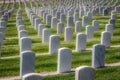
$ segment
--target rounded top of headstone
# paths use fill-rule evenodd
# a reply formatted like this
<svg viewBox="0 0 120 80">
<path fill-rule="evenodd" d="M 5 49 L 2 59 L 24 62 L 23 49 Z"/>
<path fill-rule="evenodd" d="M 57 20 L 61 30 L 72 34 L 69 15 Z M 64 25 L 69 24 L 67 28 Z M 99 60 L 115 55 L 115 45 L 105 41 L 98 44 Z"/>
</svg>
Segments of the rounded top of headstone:
<svg viewBox="0 0 120 80">
<path fill-rule="evenodd" d="M 79 33 L 76 35 L 85 35 L 86 37 L 86 34 L 84 33 Z"/>
<path fill-rule="evenodd" d="M 77 23 L 81 23 L 83 22 L 77 21 L 75 22 Z"/>
<path fill-rule="evenodd" d="M 104 33 L 108 34 L 112 34 L 108 31 L 103 31 L 102 34 L 106 34 Z"/>
<path fill-rule="evenodd" d="M 65 27 L 65 29 L 74 29 L 71 27 Z"/>
<path fill-rule="evenodd" d="M 50 36 L 51 38 L 56 37 L 60 37 L 57 35 L 52 35 Z"/>
<path fill-rule="evenodd" d="M 21 54 L 30 53 L 36 54 L 35 53 L 29 50 L 25 50 L 27 51 L 22 51 Z"/>
<path fill-rule="evenodd" d="M 88 25 L 85 27 L 89 28 L 94 27 L 92 25 Z"/>
<path fill-rule="evenodd" d="M 51 30 L 48 28 L 44 28 L 43 31 L 47 30 Z"/>
<path fill-rule="evenodd" d="M 93 47 L 98 47 L 98 46 L 106 48 L 105 47 L 105 46 L 101 44 L 94 44 Z"/>
<path fill-rule="evenodd" d="M 18 32 L 22 33 L 23 32 L 27 32 L 27 30 L 21 30 Z"/>
<path fill-rule="evenodd" d="M 28 37 L 21 37 L 21 39 L 27 39 L 32 40 Z"/>
<path fill-rule="evenodd" d="M 86 15 L 84 15 L 83 18 L 88 18 L 88 16 Z"/>
<path fill-rule="evenodd" d="M 89 69 L 93 69 L 93 70 L 95 69 L 89 66 L 81 66 L 75 69 L 78 71 L 79 70 Z"/>
<path fill-rule="evenodd" d="M 52 19 L 58 19 L 56 17 L 52 17 Z"/>
<path fill-rule="evenodd" d="M 58 49 L 61 51 L 62 50 L 72 50 L 70 49 L 65 47 L 63 48 Z"/>
<path fill-rule="evenodd" d="M 30 80 L 28 79 L 32 80 L 35 79 L 39 80 L 43 80 L 42 76 L 40 74 L 36 73 L 29 73 L 23 76 L 23 80 L 25 79 L 26 80 Z"/>
<path fill-rule="evenodd" d="M 61 22 L 60 22 L 56 24 L 60 25 L 58 24 L 65 24 Z"/>
<path fill-rule="evenodd" d="M 37 26 L 44 26 L 44 24 L 40 24 Z"/>
<path fill-rule="evenodd" d="M 20 26 L 25 27 L 25 25 L 24 25 L 18 25 L 18 27 L 22 27 Z"/>
<path fill-rule="evenodd" d="M 113 28 L 113 24 L 106 24 L 106 26 L 110 26 L 111 27 L 112 26 Z"/>
<path fill-rule="evenodd" d="M 25 75 L 22 77 L 34 76 L 42 76 L 40 74 L 36 73 L 30 73 Z"/>
</svg>

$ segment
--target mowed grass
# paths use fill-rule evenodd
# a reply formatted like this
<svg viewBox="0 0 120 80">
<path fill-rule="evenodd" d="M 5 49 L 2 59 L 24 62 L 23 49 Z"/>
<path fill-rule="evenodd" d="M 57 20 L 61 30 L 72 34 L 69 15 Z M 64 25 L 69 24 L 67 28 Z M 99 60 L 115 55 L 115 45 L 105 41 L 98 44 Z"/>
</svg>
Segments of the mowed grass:
<svg viewBox="0 0 120 80">
<path fill-rule="evenodd" d="M 44 44 L 42 42 L 42 37 L 38 37 L 37 30 L 35 30 L 33 26 L 31 24 L 24 10 L 24 7 L 23 9 L 23 20 L 25 21 L 25 25 L 26 29 L 28 32 L 29 36 L 32 40 L 32 51 L 34 51 L 34 52 L 42 54 L 43 53 L 48 53 L 49 44 L 48 43 Z M 13 45 L 13 46 L 18 44 L 18 32 L 16 26 L 15 18 L 16 18 L 14 14 L 13 16 L 9 21 L 7 27 L 6 40 L 4 40 L 4 45 L 2 48 L 2 54 L 3 57 L 8 56 L 14 56 L 19 55 L 19 47 L 18 49 L 16 53 L 15 54 L 13 49 L 13 54 L 11 55 L 10 53 L 6 54 L 3 54 L 4 53 L 3 49 L 4 50 L 3 48 L 5 48 L 6 46 L 6 49 L 10 47 L 7 47 L 7 46 L 11 45 L 9 46 Z M 89 40 L 87 40 L 87 48 L 91 48 L 94 44 L 100 44 L 101 33 L 104 31 L 105 31 L 105 27 L 107 23 L 105 24 L 101 22 L 99 23 L 101 24 L 99 30 L 94 32 L 94 38 Z M 116 23 L 113 36 L 111 40 L 111 46 L 118 45 L 120 44 L 120 39 L 119 34 L 120 36 L 120 26 L 119 28 L 120 24 L 119 22 L 120 14 L 119 16 L 118 14 Z M 61 34 L 59 35 L 61 40 L 60 42 L 60 44 L 61 42 L 60 47 L 67 47 L 73 50 L 75 50 L 76 38 L 77 33 L 74 33 L 73 36 L 73 40 L 69 41 L 64 41 L 64 34 Z M 55 36 L 56 32 L 53 28 L 52 30 L 52 34 L 54 34 Z M 85 27 L 83 27 L 83 29 L 82 33 L 85 33 Z M 98 20 L 100 19 L 98 18 L 96 18 L 96 16 L 92 18 Z M 105 19 L 109 20 L 110 15 L 109 17 L 108 15 L 106 19 L 105 17 Z M 100 16 L 98 16 L 101 20 L 101 16 L 103 18 L 102 15 Z M 104 22 L 104 18 L 103 20 L 102 18 L 103 22 Z M 16 46 L 18 47 L 20 46 Z M 11 22 L 12 21 L 14 22 Z"/>
<path fill-rule="evenodd" d="M 95 70 L 95 80 L 119 80 L 120 78 L 119 73 L 120 75 L 120 67 L 118 66 L 116 67 L 110 67 L 100 68 Z M 48 76 L 44 77 L 44 80 L 75 80 L 75 72 L 71 72 L 73 73 L 66 73 L 52 76 Z"/>
<path fill-rule="evenodd" d="M 57 69 L 57 54 L 49 55 L 50 54 L 46 55 L 36 56 L 35 67 L 35 71 L 39 73 L 42 72 L 47 72 L 56 71 Z M 19 60 L 21 59 L 17 58 L 13 58 L 15 59 L 1 59 L 0 62 L 1 63 L 0 66 L 0 72 L 3 74 L 0 74 L 0 77 L 11 76 L 15 76 L 19 75 L 19 70 L 20 62 Z M 72 57 L 72 68 L 74 68 L 84 65 L 91 66 L 92 52 L 90 51 L 85 51 L 83 52 L 73 52 Z M 110 63 L 112 63 L 119 62 L 120 58 L 120 47 L 116 48 L 117 47 L 112 47 L 114 48 L 110 48 L 106 49 L 105 60 L 105 62 L 109 64 Z M 10 66 L 11 65 L 13 66 Z"/>
<path fill-rule="evenodd" d="M 16 22 L 16 14 L 18 7 L 18 5 L 16 11 L 14 14 L 12 18 L 8 21 L 6 35 L 6 39 L 4 40 L 4 44 L 1 49 L 2 57 L 14 56 L 19 55 L 19 49 L 17 33 Z M 28 32 L 29 36 L 32 40 L 32 51 L 36 53 L 36 54 L 40 54 L 48 52 L 48 44 L 42 44 L 42 38 L 40 37 L 38 37 L 37 32 L 31 24 L 27 16 L 24 8 L 25 6 L 23 4 L 23 12 L 22 14 L 24 22 L 25 20 L 25 25 L 26 29 Z M 46 55 L 38 56 L 36 57 L 35 66 L 35 71 L 39 73 L 40 72 L 45 72 L 56 71 L 57 69 L 57 54 L 52 54 L 54 55 Z M 18 76 L 19 74 L 20 60 L 19 58 L 15 58 L 13 59 L 1 59 L 0 62 L 0 77 L 13 76 Z M 91 65 L 92 51 L 85 51 L 83 52 L 73 52 L 72 57 L 72 68 L 74 68 L 84 65 L 92 66 Z M 120 68 L 118 67 L 104 67 L 106 68 L 97 69 L 96 72 L 96 80 L 118 80 L 120 77 L 118 76 Z M 94 39 L 88 40 L 87 41 L 87 48 L 93 48 L 91 47 L 95 44 L 100 44 L 100 39 L 102 30 L 103 31 L 105 31 L 105 25 L 107 24 L 110 17 L 110 15 L 104 17 L 101 15 L 97 15 L 99 16 L 95 16 L 93 19 L 99 20 L 101 25 L 100 26 L 100 30 L 95 32 L 94 35 Z M 120 58 L 120 47 L 112 47 L 106 49 L 106 53 L 105 62 L 108 63 L 112 63 L 119 62 Z M 117 17 L 117 19 L 114 31 L 114 35 L 111 40 L 111 45 L 120 45 L 120 36 L 119 38 L 120 32 L 120 22 L 119 24 L 120 18 L 120 14 L 118 14 Z M 53 76 L 49 76 L 45 77 L 45 80 L 74 80 L 74 71 L 73 73 L 57 75 Z M 59 35 L 61 40 L 61 44 L 60 47 L 67 47 L 73 50 L 75 49 L 76 35 L 78 33 L 74 33 L 72 41 L 67 41 L 69 42 L 64 41 L 64 35 L 62 34 Z M 56 30 L 52 30 L 52 34 L 56 34 Z M 83 31 L 81 32 L 85 33 L 85 27 L 83 27 Z M 45 26 L 48 28 L 50 28 L 49 24 Z M 88 24 L 91 25 L 92 21 Z M 112 75 L 113 74 L 115 75 Z"/>
<path fill-rule="evenodd" d="M 32 40 L 32 51 L 36 52 L 37 53 L 46 53 L 48 52 L 48 48 L 49 44 L 45 43 L 47 44 L 42 44 L 42 38 L 40 37 L 38 37 L 37 30 L 35 30 L 33 26 L 31 24 L 29 20 L 25 11 L 25 7 L 23 3 L 22 7 L 23 5 L 23 10 L 22 15 L 24 22 L 25 20 L 25 25 L 26 29 L 28 32 L 29 36 Z M 6 46 L 12 45 L 13 45 L 13 46 L 18 44 L 18 33 L 16 25 L 16 14 L 14 13 L 13 17 L 10 19 L 7 25 L 6 38 L 6 40 L 4 40 L 4 43 L 6 45 L 3 47 L 2 46 L 2 50 L 4 50 L 3 48 L 5 48 L 5 47 L 7 48 L 6 49 L 10 47 L 7 47 Z M 109 15 L 105 17 L 101 15 L 100 15 L 93 17 L 93 20 L 97 20 L 100 21 L 100 26 L 99 31 L 94 32 L 94 38 L 90 40 L 87 40 L 87 48 L 91 48 L 94 44 L 100 44 L 100 42 L 101 32 L 105 31 L 105 25 L 108 24 L 108 21 L 110 17 L 110 15 Z M 114 35 L 111 40 L 111 45 L 119 45 L 120 41 L 120 37 L 119 36 L 120 32 L 119 27 L 120 29 L 119 24 L 120 26 L 119 21 L 120 21 L 119 19 L 120 15 L 117 16 L 118 20 L 116 22 L 114 33 Z M 61 40 L 61 44 L 60 47 L 67 47 L 73 50 L 75 49 L 76 37 L 77 33 L 74 33 L 73 38 L 73 40 L 69 41 L 65 42 L 67 41 L 64 41 L 64 34 L 61 34 L 59 35 Z M 3 56 L 14 56 L 19 55 L 19 47 L 16 53 L 15 54 L 13 49 L 13 54 L 11 55 L 10 53 L 6 54 L 3 54 L 4 52 L 5 51 L 0 51 L 2 52 L 2 56 L 5 57 Z M 50 30 L 52 31 L 52 34 L 56 34 L 56 30 L 54 29 Z M 83 33 L 85 33 L 85 27 L 83 27 L 82 32 Z M 50 25 L 46 25 L 47 28 L 50 28 Z M 89 24 L 90 25 L 92 24 L 92 20 Z M 11 39 L 11 40 L 9 39 L 10 37 Z M 16 11 L 17 13 L 17 8 Z"/>
</svg>

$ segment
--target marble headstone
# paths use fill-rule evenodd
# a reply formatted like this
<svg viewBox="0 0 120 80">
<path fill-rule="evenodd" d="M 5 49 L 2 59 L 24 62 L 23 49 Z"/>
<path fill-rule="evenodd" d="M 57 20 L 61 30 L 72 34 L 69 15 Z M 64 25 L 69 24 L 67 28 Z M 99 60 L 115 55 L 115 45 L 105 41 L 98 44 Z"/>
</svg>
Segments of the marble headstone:
<svg viewBox="0 0 120 80">
<path fill-rule="evenodd" d="M 35 71 L 34 67 L 35 69 L 35 53 L 34 53 L 30 51 L 23 51 L 25 52 L 21 52 L 20 57 L 20 77 L 23 78 L 23 76 L 29 73 L 34 73 Z"/>
<path fill-rule="evenodd" d="M 86 34 L 80 33 L 77 34 L 76 43 L 76 50 L 77 52 L 81 51 L 86 50 L 86 38 L 87 38 Z"/>
<path fill-rule="evenodd" d="M 23 80 L 43 80 L 42 76 L 39 75 L 41 74 L 35 73 L 29 73 L 23 76 Z"/>
<path fill-rule="evenodd" d="M 92 39 L 94 36 L 94 27 L 89 25 L 87 26 L 86 27 L 86 31 L 87 39 Z"/>
<path fill-rule="evenodd" d="M 57 72 L 60 73 L 71 71 L 72 55 L 72 50 L 71 50 L 67 48 L 60 48 L 58 51 L 58 59 Z"/>
<path fill-rule="evenodd" d="M 20 37 L 20 44 L 19 42 L 20 46 L 20 52 L 26 51 L 27 50 L 31 50 L 31 46 L 32 42 L 30 38 L 26 37 L 22 37 L 21 39 Z"/>
<path fill-rule="evenodd" d="M 103 31 L 105 32 L 102 32 L 101 39 L 101 44 L 105 46 L 106 47 L 110 47 L 111 35 L 111 33 L 107 31 Z"/>
<path fill-rule="evenodd" d="M 42 36 L 42 30 L 46 27 L 42 24 L 39 24 L 38 27 L 38 36 Z"/>
<path fill-rule="evenodd" d="M 49 38 L 49 52 L 50 54 L 57 53 L 59 48 L 60 48 L 60 37 L 56 35 L 51 35 Z"/>
<path fill-rule="evenodd" d="M 73 32 L 72 28 L 68 27 L 65 27 L 64 39 L 65 41 L 69 41 L 73 39 Z"/>
<path fill-rule="evenodd" d="M 92 67 L 97 68 L 104 67 L 105 63 L 105 46 L 100 44 L 95 44 L 94 46 L 93 44 L 92 57 Z"/>
<path fill-rule="evenodd" d="M 51 34 L 51 30 L 46 28 L 42 30 L 42 43 L 49 43 L 49 38 Z"/>
<path fill-rule="evenodd" d="M 75 73 L 75 80 L 95 80 L 95 72 L 94 68 L 87 66 L 83 66 L 76 68 Z"/>
<path fill-rule="evenodd" d="M 78 21 L 76 21 L 75 24 L 75 32 L 77 33 L 82 31 L 82 22 Z"/>
</svg>

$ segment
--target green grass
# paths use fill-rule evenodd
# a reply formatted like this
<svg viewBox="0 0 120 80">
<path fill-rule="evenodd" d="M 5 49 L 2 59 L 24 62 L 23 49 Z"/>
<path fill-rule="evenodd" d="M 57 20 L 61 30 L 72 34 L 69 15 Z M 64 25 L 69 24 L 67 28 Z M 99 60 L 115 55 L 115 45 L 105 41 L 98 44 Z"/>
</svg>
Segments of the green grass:
<svg viewBox="0 0 120 80">
<path fill-rule="evenodd" d="M 14 14 L 10 20 L 8 21 L 6 33 L 6 37 L 4 41 L 4 45 L 1 48 L 2 57 L 17 56 L 19 56 L 20 53 L 19 52 L 18 37 L 18 33 L 16 25 L 16 13 L 18 9 L 19 6 L 17 2 L 17 8 Z M 43 44 L 42 42 L 42 38 L 38 36 L 37 30 L 34 29 L 29 20 L 25 11 L 25 7 L 24 4 L 22 4 L 23 10 L 22 16 L 25 23 L 25 26 L 29 36 L 32 40 L 32 51 L 36 53 L 37 54 L 41 54 L 48 53 L 49 44 L 47 43 Z M 57 69 L 57 54 L 49 55 L 50 54 L 46 55 L 36 56 L 35 67 L 35 71 L 39 73 L 39 72 L 43 72 L 56 71 Z M 13 76 L 18 76 L 19 74 L 20 59 L 19 58 L 15 58 L 13 59 L 1 59 L 0 62 L 0 74 L 1 72 L 0 77 Z M 120 79 L 119 75 L 120 73 L 120 68 L 118 67 L 104 67 L 106 68 L 96 69 L 96 75 L 95 80 L 116 80 Z M 90 40 L 87 40 L 87 48 L 93 48 L 91 47 L 95 44 L 100 44 L 101 32 L 105 31 L 105 25 L 108 24 L 108 21 L 110 17 L 110 13 L 109 15 L 105 17 L 101 15 L 94 16 L 92 20 L 96 20 L 100 21 L 101 26 L 100 24 L 99 31 L 94 32 L 94 38 Z M 91 64 L 92 52 L 90 51 L 85 51 L 83 52 L 73 52 L 72 57 L 72 68 L 75 68 L 83 65 L 87 65 L 90 66 Z M 119 62 L 120 60 L 120 47 L 112 47 L 106 49 L 105 60 L 106 63 L 112 63 Z M 120 14 L 117 15 L 117 20 L 116 22 L 113 36 L 111 40 L 111 46 L 118 45 L 120 45 L 120 22 Z M 75 50 L 76 36 L 77 33 L 74 32 L 73 36 L 73 40 L 69 41 L 64 41 L 64 34 L 60 34 L 60 42 L 61 42 L 60 46 L 61 48 L 64 47 L 71 48 L 69 49 Z M 47 76 L 43 78 L 46 80 L 74 80 L 74 72 L 70 73 L 51 76 Z M 51 29 L 53 35 L 57 33 L 55 29 Z M 82 27 L 82 33 L 85 33 L 85 27 Z M 47 26 L 45 27 L 50 29 L 52 27 L 49 25 L 44 25 Z M 90 21 L 89 24 L 90 26 L 92 23 L 92 21 Z M 44 24 L 46 23 L 42 20 L 41 22 Z M 29 7 L 31 6 L 29 5 L 31 4 L 27 3 Z M 34 2 L 33 4 L 35 5 Z M 65 25 L 66 27 L 66 22 Z M 59 20 L 58 21 L 59 23 Z"/>
<path fill-rule="evenodd" d="M 37 56 L 36 59 L 35 64 L 35 68 L 36 72 L 43 72 L 56 71 L 57 69 L 57 54 L 52 54 L 54 55 L 47 55 Z M 4 59 L 0 60 L 0 70 L 2 74 L 0 74 L 0 77 L 7 76 L 15 76 L 19 75 L 19 58 L 14 58 L 16 59 Z M 72 68 L 75 68 L 83 65 L 87 65 L 89 66 L 91 65 L 92 53 L 91 51 L 85 51 L 83 52 L 73 52 L 72 57 Z M 120 58 L 120 48 L 119 50 L 120 46 L 119 48 L 109 48 L 106 50 L 106 54 L 104 55 L 106 55 L 105 60 L 106 63 L 110 63 L 119 62 Z M 9 65 L 13 65 L 14 66 L 9 66 Z M 7 72 L 6 70 L 7 68 Z M 8 64 L 9 63 L 11 64 Z"/>
<path fill-rule="evenodd" d="M 37 53 L 48 52 L 48 45 L 46 44 L 47 45 L 41 44 L 42 39 L 37 36 L 37 32 L 33 27 L 32 25 L 31 27 L 31 24 L 27 16 L 24 8 L 25 7 L 23 4 L 22 8 L 23 6 L 23 11 L 22 16 L 23 14 L 23 20 L 25 21 L 25 25 L 26 29 L 28 32 L 30 38 L 32 38 L 32 45 L 35 45 L 32 48 L 33 51 L 37 51 Z M 7 25 L 6 38 L 6 40 L 4 40 L 4 44 L 7 46 L 7 45 L 14 45 L 18 44 L 17 35 L 18 34 L 16 26 L 16 15 L 14 14 L 12 18 L 9 21 Z M 105 17 L 101 16 L 103 15 L 99 15 L 92 18 L 98 20 L 103 21 L 99 23 L 102 24 L 104 24 L 100 26 L 100 30 L 95 32 L 94 35 L 94 39 L 90 40 L 87 41 L 87 48 L 91 48 L 93 44 L 99 44 L 100 42 L 101 32 L 105 30 L 105 26 L 106 22 L 110 17 L 110 15 L 109 15 Z M 119 27 L 120 24 L 118 23 L 119 21 L 118 19 L 117 22 L 116 27 L 114 31 L 114 36 L 113 36 L 111 41 L 111 45 L 119 45 L 120 38 L 119 37 L 120 32 Z M 67 42 L 64 41 L 64 35 L 62 34 L 60 35 L 61 41 L 61 47 L 65 47 L 63 46 L 73 49 L 75 49 L 75 42 L 76 34 L 78 33 L 74 33 L 73 37 L 74 35 L 74 37 L 72 41 L 71 42 L 70 40 L 71 44 L 68 40 L 68 44 Z M 56 30 L 52 29 L 51 32 L 52 30 L 52 34 L 56 34 Z M 85 27 L 83 27 L 82 32 L 83 33 L 85 33 Z M 16 54 L 13 55 L 20 55 L 18 54 L 19 52 L 19 47 Z M 47 28 L 50 28 L 50 25 L 46 25 Z M 6 56 L 10 56 L 9 52 Z M 7 38 L 11 38 L 12 39 L 7 39 Z M 5 56 L 3 53 L 2 56 Z M 120 16 L 116 16 L 119 18 Z M 36 36 L 33 38 L 31 37 Z M 17 13 L 17 8 L 16 11 Z M 8 47 L 6 47 L 6 48 L 7 49 Z M 72 43 L 73 43 L 72 45 L 71 43 Z M 18 9 L 18 6 L 17 7 Z"/>
<path fill-rule="evenodd" d="M 74 72 L 72 73 L 60 74 L 59 75 L 49 76 L 44 77 L 44 80 L 75 80 L 75 73 Z"/>
<path fill-rule="evenodd" d="M 119 66 L 117 67 L 108 67 L 97 69 L 95 71 L 95 80 L 116 80 L 120 79 L 120 76 L 117 74 L 120 74 L 120 67 Z M 66 73 L 52 76 L 48 76 L 44 77 L 44 80 L 75 80 L 75 72 L 71 72 L 73 73 Z"/>
</svg>

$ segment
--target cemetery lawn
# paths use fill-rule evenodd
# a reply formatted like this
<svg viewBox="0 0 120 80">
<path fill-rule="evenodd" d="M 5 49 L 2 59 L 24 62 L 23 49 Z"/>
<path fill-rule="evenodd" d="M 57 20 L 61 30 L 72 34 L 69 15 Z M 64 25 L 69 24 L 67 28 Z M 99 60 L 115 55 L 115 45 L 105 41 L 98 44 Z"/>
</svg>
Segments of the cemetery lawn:
<svg viewBox="0 0 120 80">
<path fill-rule="evenodd" d="M 4 44 L 1 49 L 2 57 L 17 56 L 19 56 L 18 33 L 16 26 L 16 13 L 18 9 L 18 6 L 14 14 L 10 20 L 8 21 L 6 35 L 6 39 L 4 40 Z M 119 46 L 119 47 L 115 47 L 107 48 L 106 51 L 105 62 L 110 64 L 113 63 L 119 62 L 120 60 L 120 14 L 118 14 L 113 36 L 111 40 L 111 46 Z M 36 53 L 37 54 L 41 54 L 48 53 L 48 44 L 42 44 L 42 38 L 38 36 L 37 32 L 31 24 L 26 14 L 25 10 L 25 6 L 23 4 L 23 11 L 22 16 L 25 23 L 26 30 L 28 31 L 29 36 L 32 40 L 32 51 Z M 48 54 L 49 55 L 44 55 L 36 56 L 35 67 L 35 69 L 37 73 L 48 72 L 56 71 L 57 69 L 57 54 L 50 55 Z M 0 77 L 17 76 L 19 75 L 20 68 L 19 70 L 20 63 L 20 59 L 19 58 L 16 58 L 12 59 L 1 59 L 0 62 Z M 100 69 L 96 69 L 95 80 L 116 80 L 120 79 L 120 75 L 119 77 L 120 72 L 120 68 L 119 66 L 117 67 L 105 67 Z M 73 52 L 72 57 L 72 68 L 74 68 L 85 65 L 90 66 L 91 66 L 91 62 L 92 54 L 91 50 L 87 50 L 89 51 L 79 52 Z M 87 48 L 92 48 L 92 45 L 95 44 L 100 44 L 100 42 L 101 32 L 105 30 L 105 25 L 107 24 L 110 17 L 110 15 L 103 17 L 102 15 L 98 15 L 98 16 L 92 18 L 98 20 L 99 20 L 101 25 L 99 31 L 96 31 L 93 39 L 87 41 Z M 74 76 L 75 76 L 74 72 L 69 73 L 63 74 L 51 76 L 47 76 L 43 79 L 48 80 L 74 80 Z M 64 39 L 64 35 L 62 34 L 60 35 L 61 43 L 60 47 L 67 47 L 73 50 L 75 50 L 76 34 L 78 33 L 74 33 L 73 40 L 71 41 L 65 42 Z M 52 34 L 56 34 L 56 32 L 53 28 L 52 30 Z M 84 26 L 82 32 L 85 33 L 85 28 Z M 49 24 L 48 26 L 47 24 L 46 27 L 50 28 Z M 89 24 L 91 25 L 92 23 L 90 22 Z M 45 22 L 43 21 L 42 21 L 43 23 Z M 18 5 L 18 3 L 16 4 Z"/>
<path fill-rule="evenodd" d="M 8 21 L 6 35 L 6 39 L 4 40 L 4 44 L 1 49 L 2 57 L 14 56 L 18 56 L 19 54 L 18 38 L 17 36 L 18 36 L 16 25 L 16 15 L 14 14 L 12 18 Z M 23 18 L 25 22 L 25 26 L 27 31 L 28 31 L 29 36 L 32 40 L 32 51 L 38 54 L 48 53 L 48 48 L 49 44 L 48 43 L 44 44 L 42 44 L 42 38 L 40 37 L 38 37 L 37 30 L 34 29 L 33 26 L 31 26 L 30 22 L 23 8 Z M 94 35 L 94 39 L 88 40 L 87 41 L 87 48 L 92 48 L 92 45 L 96 44 L 100 44 L 101 32 L 104 31 L 105 31 L 105 25 L 108 24 L 104 22 L 104 17 L 103 19 L 102 15 L 97 16 L 99 17 L 93 17 L 93 19 L 100 20 L 101 20 L 100 25 L 101 23 L 100 28 L 100 30 L 95 32 Z M 120 36 L 120 14 L 118 14 L 117 17 L 116 25 L 115 26 L 114 32 L 113 36 L 114 35 L 111 40 L 111 46 L 113 46 L 120 45 L 120 39 L 119 34 Z M 73 38 L 73 40 L 71 41 L 64 41 L 64 36 L 63 34 L 59 35 L 61 40 L 60 48 L 61 46 L 61 48 L 64 47 L 71 48 L 69 49 L 75 50 L 76 36 L 77 33 L 74 33 Z M 56 32 L 53 28 L 52 30 L 52 34 L 56 34 Z M 105 21 L 107 19 L 108 21 L 110 17 L 109 14 L 106 19 L 105 17 Z M 82 33 L 85 33 L 85 27 L 83 27 Z M 102 20 L 101 18 L 102 16 Z M 90 22 L 89 24 L 91 24 Z M 48 26 L 47 24 L 46 26 Z"/>
<path fill-rule="evenodd" d="M 120 75 L 119 77 L 120 71 L 120 67 L 119 66 L 117 67 L 108 67 L 97 69 L 95 71 L 95 80 L 116 80 L 120 79 Z M 53 76 L 47 76 L 43 79 L 46 80 L 75 80 L 75 73 L 73 72 L 71 73 L 66 73 Z"/>
<path fill-rule="evenodd" d="M 36 72 L 40 73 L 43 72 L 49 72 L 56 71 L 57 69 L 57 54 L 52 54 L 54 55 L 45 55 L 37 56 L 36 59 L 35 64 L 36 62 L 35 67 Z M 1 63 L 0 66 L 0 72 L 3 74 L 0 74 L 0 77 L 11 76 L 18 76 L 19 74 L 20 59 L 19 58 L 16 58 L 12 59 L 1 59 L 0 62 Z M 90 51 L 87 51 L 83 52 L 73 52 L 72 57 L 72 68 L 74 68 L 84 65 L 91 66 L 91 60 L 92 52 Z M 119 62 L 120 58 L 120 47 L 118 48 L 108 48 L 106 51 L 106 55 L 105 62 L 111 64 L 109 63 L 114 63 Z"/>
</svg>

